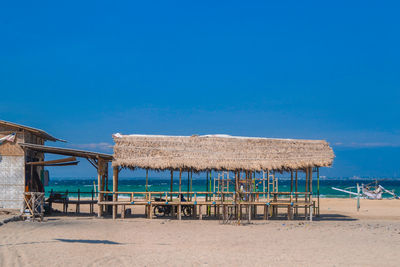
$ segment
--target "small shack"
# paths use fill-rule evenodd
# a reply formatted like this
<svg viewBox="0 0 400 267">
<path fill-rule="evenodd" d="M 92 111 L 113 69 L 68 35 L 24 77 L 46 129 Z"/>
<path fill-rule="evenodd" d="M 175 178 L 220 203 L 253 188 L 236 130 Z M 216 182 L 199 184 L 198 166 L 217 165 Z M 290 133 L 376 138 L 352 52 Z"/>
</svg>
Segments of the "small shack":
<svg viewBox="0 0 400 267">
<path fill-rule="evenodd" d="M 26 190 L 25 186 L 30 185 L 29 191 L 35 188 L 35 190 L 40 190 L 40 184 L 38 181 L 43 170 L 43 166 L 36 166 L 32 173 L 29 168 L 25 168 L 25 162 L 42 161 L 44 160 L 44 153 L 34 153 L 31 151 L 26 151 L 17 143 L 24 143 L 44 145 L 46 141 L 60 141 L 64 142 L 65 141 L 54 137 L 42 130 L 2 120 L 0 120 L 0 136 L 3 140 L 0 145 L 0 208 L 18 209 L 22 208 L 23 198 L 23 194 Z"/>
<path fill-rule="evenodd" d="M 202 206 L 206 206 L 207 213 L 213 207 L 216 214 L 222 213 L 226 217 L 228 208 L 232 209 L 233 216 L 240 217 L 242 207 L 246 208 L 249 219 L 251 214 L 256 215 L 257 206 L 265 206 L 264 217 L 268 218 L 269 210 L 273 213 L 279 208 L 284 207 L 288 209 L 288 218 L 291 218 L 291 211 L 304 206 L 306 218 L 319 205 L 313 199 L 312 176 L 316 171 L 319 180 L 319 167 L 330 167 L 334 158 L 333 150 L 325 140 L 274 139 L 268 138 L 237 137 L 225 135 L 183 136 L 145 135 L 127 135 L 115 134 L 113 137 L 115 141 L 113 167 L 113 201 L 106 201 L 99 195 L 99 205 L 114 205 L 114 219 L 118 212 L 118 206 L 122 206 L 122 216 L 126 205 L 146 205 L 146 213 L 150 219 L 157 210 L 155 207 L 172 205 L 178 207 L 170 209 L 173 215 L 176 209 L 179 220 L 182 206 L 192 205 L 193 214 L 198 214 L 202 219 Z M 141 195 L 137 192 L 118 192 L 118 174 L 121 168 L 154 170 L 161 171 L 167 170 L 171 172 L 171 192 L 143 192 L 144 199 L 134 197 Z M 211 177 L 211 171 L 219 172 L 218 183 L 222 180 L 225 173 L 232 178 L 234 185 L 234 191 L 228 192 L 219 186 L 204 192 L 182 192 L 182 172 L 202 172 Z M 275 172 L 288 172 L 291 176 L 291 187 L 289 192 L 279 192 L 275 182 Z M 172 192 L 173 171 L 179 171 L 179 192 Z M 305 192 L 299 192 L 298 186 L 298 172 L 305 173 Z M 256 174 L 263 183 L 263 191 L 258 193 L 255 189 Z M 130 201 L 118 201 L 118 196 L 124 194 L 130 196 Z M 181 197 L 183 193 L 188 196 L 187 201 L 182 204 Z M 300 197 L 305 200 L 300 201 Z"/>
<path fill-rule="evenodd" d="M 44 196 L 44 182 L 46 174 L 44 166 L 61 166 L 74 165 L 78 164 L 77 157 L 86 159 L 96 168 L 98 175 L 98 180 L 108 181 L 108 164 L 112 159 L 112 155 L 101 153 L 72 149 L 48 146 L 44 145 L 46 141 L 55 141 L 66 142 L 66 141 L 52 136 L 45 131 L 31 127 L 2 120 L 0 120 L 0 208 L 17 209 L 23 209 L 24 205 L 24 195 L 38 193 Z M 45 154 L 53 154 L 70 157 L 49 161 L 45 161 Z M 104 184 L 99 187 L 104 189 Z"/>
</svg>

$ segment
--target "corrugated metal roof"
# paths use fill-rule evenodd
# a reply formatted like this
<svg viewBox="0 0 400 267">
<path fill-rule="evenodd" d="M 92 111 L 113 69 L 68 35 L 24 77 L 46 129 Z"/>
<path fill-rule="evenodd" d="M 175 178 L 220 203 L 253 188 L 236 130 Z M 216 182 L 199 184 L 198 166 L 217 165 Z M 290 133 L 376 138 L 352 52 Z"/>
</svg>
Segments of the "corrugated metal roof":
<svg viewBox="0 0 400 267">
<path fill-rule="evenodd" d="M 27 126 L 15 123 L 2 120 L 0 120 L 0 124 L 21 129 L 34 133 L 34 134 L 44 138 L 45 139 L 51 141 L 57 141 L 66 142 L 66 141 L 62 139 L 56 138 L 44 131 L 43 130 Z"/>
<path fill-rule="evenodd" d="M 62 155 L 73 156 L 87 158 L 95 158 L 95 159 L 99 157 L 106 160 L 112 160 L 113 156 L 109 154 L 80 150 L 65 148 L 53 147 L 34 144 L 26 143 L 18 143 L 21 147 L 30 149 L 36 151 L 47 153 Z"/>
</svg>

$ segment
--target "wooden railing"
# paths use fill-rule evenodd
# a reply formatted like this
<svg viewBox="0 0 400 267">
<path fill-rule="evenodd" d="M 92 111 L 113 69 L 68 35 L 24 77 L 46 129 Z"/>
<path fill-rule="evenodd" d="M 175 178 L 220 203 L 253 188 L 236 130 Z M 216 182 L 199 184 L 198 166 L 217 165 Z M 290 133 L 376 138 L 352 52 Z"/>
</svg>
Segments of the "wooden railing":
<svg viewBox="0 0 400 267">
<path fill-rule="evenodd" d="M 285 203 L 297 203 L 299 202 L 306 203 L 310 202 L 312 193 L 308 192 L 269 192 L 271 193 L 258 192 L 196 192 L 120 192 L 100 191 L 100 194 L 116 196 L 121 200 L 115 201 L 108 201 L 103 199 L 98 204 L 111 205 L 138 205 L 155 204 L 174 205 L 179 203 L 192 204 L 205 204 L 209 205 L 218 204 L 233 204 L 234 202 L 238 202 L 245 204 Z M 183 196 L 183 200 L 178 196 Z"/>
<path fill-rule="evenodd" d="M 95 195 L 96 193 L 92 190 L 88 192 L 81 191 L 79 189 L 76 191 L 55 191 L 51 190 L 49 198 L 45 201 L 48 202 L 50 207 L 50 212 L 52 209 L 52 203 L 59 203 L 63 204 L 63 212 L 66 213 L 68 212 L 68 206 L 75 203 L 76 207 L 75 213 L 80 213 L 80 205 L 89 205 L 89 213 L 92 214 L 94 213 L 94 206 L 97 202 Z M 85 197 L 86 196 L 89 198 L 82 198 Z"/>
<path fill-rule="evenodd" d="M 267 219 L 271 216 L 274 217 L 278 215 L 278 208 L 286 208 L 288 220 L 299 214 L 298 212 L 300 208 L 304 209 L 304 217 L 312 219 L 313 210 L 315 207 L 315 203 L 312 199 L 312 193 L 308 192 L 272 192 L 268 193 L 262 192 L 182 192 L 120 192 L 100 191 L 100 196 L 107 195 L 109 200 L 100 197 L 98 204 L 100 210 L 108 206 L 113 208 L 113 218 L 117 218 L 118 206 L 122 207 L 121 217 L 125 219 L 125 214 L 126 206 L 135 205 L 145 205 L 145 214 L 148 218 L 152 218 L 153 208 L 163 206 L 170 206 L 169 210 L 173 217 L 175 213 L 178 219 L 181 219 L 182 209 L 189 206 L 192 210 L 195 217 L 202 219 L 203 212 L 202 207 L 206 209 L 206 213 L 209 217 L 213 214 L 218 217 L 222 212 L 225 221 L 227 210 L 234 210 L 237 218 L 241 218 L 241 210 L 245 208 L 249 221 L 252 216 L 257 216 L 257 206 L 264 206 L 264 213 L 263 218 Z M 211 209 L 215 210 L 212 213 Z"/>
</svg>

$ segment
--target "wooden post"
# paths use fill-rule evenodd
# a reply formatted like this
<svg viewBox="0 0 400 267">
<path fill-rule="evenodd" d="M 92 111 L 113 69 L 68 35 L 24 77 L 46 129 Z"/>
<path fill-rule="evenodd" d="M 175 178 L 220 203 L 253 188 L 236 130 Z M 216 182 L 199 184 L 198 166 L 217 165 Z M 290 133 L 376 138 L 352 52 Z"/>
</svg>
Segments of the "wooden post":
<svg viewBox="0 0 400 267">
<path fill-rule="evenodd" d="M 193 214 L 192 214 L 194 219 L 195 218 L 197 217 L 197 195 L 196 193 L 194 196 L 194 201 L 196 204 L 194 205 L 193 206 Z"/>
<path fill-rule="evenodd" d="M 307 167 L 305 170 L 306 174 L 306 178 L 305 191 L 306 192 L 305 197 L 305 218 L 307 218 L 308 214 L 308 205 L 307 207 L 308 201 L 308 182 L 309 172 Z"/>
<path fill-rule="evenodd" d="M 103 200 L 103 193 L 99 193 L 102 191 L 102 174 L 103 176 L 102 170 L 103 162 L 101 158 L 98 158 L 98 164 L 97 168 L 98 172 L 98 217 L 102 217 L 103 215 L 103 206 L 104 205 L 100 204 Z"/>
<path fill-rule="evenodd" d="M 67 215 L 68 213 L 68 188 L 66 191 L 66 195 L 67 199 L 64 200 L 64 211 Z"/>
<path fill-rule="evenodd" d="M 212 172 L 210 169 L 210 174 L 208 178 L 209 179 L 208 183 L 208 187 L 207 191 L 211 193 L 212 191 Z M 207 208 L 207 215 L 210 216 L 211 216 L 211 205 L 208 205 Z M 209 194 L 209 201 L 211 201 L 211 197 Z"/>
<path fill-rule="evenodd" d="M 109 185 L 108 170 L 108 164 L 106 161 L 105 168 L 104 176 L 105 180 L 105 187 L 106 191 L 109 191 Z"/>
<path fill-rule="evenodd" d="M 151 196 L 151 192 L 149 192 L 148 195 L 148 204 L 149 202 L 148 206 L 148 210 L 147 215 L 149 219 L 152 219 L 153 215 L 152 217 L 152 207 Z"/>
<path fill-rule="evenodd" d="M 264 192 L 263 197 L 265 201 L 265 196 L 266 198 L 265 193 L 265 172 L 263 169 L 263 194 Z"/>
<path fill-rule="evenodd" d="M 312 184 L 312 177 L 313 169 L 311 166 L 309 169 L 309 188 L 310 196 L 309 194 L 310 210 L 310 221 L 312 221 L 313 211 L 314 207 L 313 200 L 313 193 L 312 189 L 313 191 Z"/>
<path fill-rule="evenodd" d="M 173 191 L 173 170 L 171 170 L 171 178 L 170 193 L 171 193 L 170 196 L 170 200 L 172 203 L 172 197 L 173 199 L 172 195 Z"/>
<path fill-rule="evenodd" d="M 234 212 L 236 219 L 237 217 L 237 207 L 239 198 L 238 194 L 239 194 L 238 190 L 239 188 L 238 183 L 239 185 L 238 176 L 238 171 L 233 172 L 235 173 L 235 184 L 234 193 L 235 191 L 234 200 Z"/>
<path fill-rule="evenodd" d="M 190 192 L 193 192 L 192 181 L 193 171 L 191 168 L 190 181 Z M 191 198 L 190 201 L 192 200 Z"/>
<path fill-rule="evenodd" d="M 91 193 L 91 197 L 90 210 L 90 214 L 93 214 L 93 209 L 94 195 L 94 190 L 92 189 Z"/>
<path fill-rule="evenodd" d="M 239 201 L 238 208 L 238 225 L 240 225 L 241 217 L 241 205 Z"/>
<path fill-rule="evenodd" d="M 313 190 L 312 185 L 312 175 L 313 169 L 311 166 L 309 169 L 309 191 L 312 195 Z"/>
<path fill-rule="evenodd" d="M 202 205 L 198 205 L 199 207 L 199 220 L 202 220 Z"/>
<path fill-rule="evenodd" d="M 125 219 L 125 212 L 126 210 L 125 205 L 122 205 L 121 215 L 121 219 Z"/>
<path fill-rule="evenodd" d="M 309 179 L 309 170 L 307 167 L 305 170 L 306 175 L 305 186 L 305 192 L 310 192 L 308 191 L 309 187 L 308 185 Z"/>
<path fill-rule="evenodd" d="M 296 218 L 298 215 L 298 209 L 297 205 L 298 199 L 298 193 L 297 195 L 298 191 L 298 170 L 296 170 L 295 173 L 295 190 L 296 194 L 295 199 L 296 203 L 295 214 Z"/>
<path fill-rule="evenodd" d="M 148 189 L 148 169 L 146 169 L 146 192 L 150 191 Z"/>
<path fill-rule="evenodd" d="M 293 190 L 293 170 L 291 170 L 291 191 L 290 191 L 292 194 Z"/>
<path fill-rule="evenodd" d="M 181 220 L 182 215 L 181 214 L 182 212 L 181 207 L 181 203 L 179 203 L 178 206 L 177 217 L 178 215 L 178 220 Z"/>
<path fill-rule="evenodd" d="M 76 206 L 76 213 L 80 213 L 80 190 L 78 187 L 78 198 Z"/>
<path fill-rule="evenodd" d="M 182 194 L 181 196 L 182 190 L 181 192 L 182 187 L 181 189 L 182 183 L 182 170 L 180 167 L 179 178 L 179 196 L 178 211 L 177 210 L 178 214 L 178 220 L 181 220 L 181 200 Z"/>
<path fill-rule="evenodd" d="M 208 186 L 209 188 L 208 182 L 209 184 L 209 177 L 208 179 L 209 174 L 207 170 L 206 173 L 206 192 L 208 192 Z M 205 200 L 207 203 L 208 199 L 208 194 L 206 194 L 205 196 Z"/>
<path fill-rule="evenodd" d="M 183 192 L 182 191 L 182 170 L 180 167 L 179 178 L 179 193 Z"/>
<path fill-rule="evenodd" d="M 190 201 L 189 195 L 190 189 L 190 174 L 189 169 L 187 172 L 188 176 L 187 185 L 187 201 Z"/>
<path fill-rule="evenodd" d="M 272 174 L 273 178 L 273 192 L 277 192 L 278 190 L 275 176 L 275 172 L 274 170 Z"/>
<path fill-rule="evenodd" d="M 317 203 L 318 209 L 317 207 L 317 212 L 316 216 L 319 217 L 320 215 L 320 199 L 319 184 L 319 167 L 317 167 Z"/>
<path fill-rule="evenodd" d="M 117 166 L 113 167 L 113 202 L 117 202 L 118 200 L 118 195 L 115 193 L 118 192 L 118 177 L 119 171 Z M 118 210 L 118 205 L 114 204 L 113 207 L 113 219 L 116 219 Z"/>
<path fill-rule="evenodd" d="M 267 220 L 267 205 L 264 205 L 264 212 L 263 219 L 266 220 Z"/>
</svg>

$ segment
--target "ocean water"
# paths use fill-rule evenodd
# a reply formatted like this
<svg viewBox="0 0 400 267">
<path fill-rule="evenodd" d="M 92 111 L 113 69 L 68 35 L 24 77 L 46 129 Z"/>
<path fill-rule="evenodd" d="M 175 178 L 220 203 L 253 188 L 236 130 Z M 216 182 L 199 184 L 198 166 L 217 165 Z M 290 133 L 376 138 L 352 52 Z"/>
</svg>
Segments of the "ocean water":
<svg viewBox="0 0 400 267">
<path fill-rule="evenodd" d="M 97 185 L 97 179 L 93 178 L 52 178 L 49 183 L 49 185 L 45 187 L 46 196 L 49 196 L 52 189 L 55 192 L 77 192 L 79 188 L 82 197 L 90 197 L 93 189 L 94 191 L 94 184 Z M 330 198 L 348 198 L 349 194 L 333 190 L 331 187 L 336 187 L 352 191 L 356 191 L 356 184 L 367 184 L 372 182 L 375 180 L 367 179 L 350 179 L 321 179 L 319 185 L 319 192 L 321 197 Z M 145 178 L 119 178 L 119 192 L 145 192 Z M 170 179 L 161 178 L 151 178 L 149 181 L 149 191 L 160 192 L 170 192 Z M 386 179 L 380 180 L 379 184 L 389 190 L 394 190 L 396 194 L 400 194 L 400 179 Z M 197 178 L 192 181 L 193 191 L 207 191 L 207 183 L 206 179 Z M 284 192 L 290 191 L 290 180 L 286 179 L 280 179 L 278 182 L 279 191 Z M 304 191 L 305 185 L 305 180 L 299 180 L 298 185 L 299 191 Z M 187 178 L 182 180 L 182 191 L 188 191 Z M 317 194 L 317 182 L 315 178 L 313 181 L 313 193 Z M 174 179 L 173 190 L 178 192 L 178 179 Z M 112 182 L 110 178 L 108 189 L 112 191 Z M 259 191 L 262 191 L 262 184 L 259 184 Z M 214 182 L 212 180 L 211 187 L 213 191 Z M 392 197 L 389 195 L 384 193 L 384 197 Z M 70 194 L 70 196 L 76 196 L 76 194 Z M 233 190 L 233 184 L 230 189 Z"/>
</svg>

